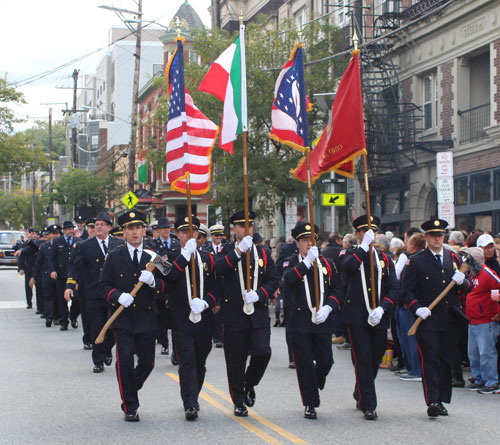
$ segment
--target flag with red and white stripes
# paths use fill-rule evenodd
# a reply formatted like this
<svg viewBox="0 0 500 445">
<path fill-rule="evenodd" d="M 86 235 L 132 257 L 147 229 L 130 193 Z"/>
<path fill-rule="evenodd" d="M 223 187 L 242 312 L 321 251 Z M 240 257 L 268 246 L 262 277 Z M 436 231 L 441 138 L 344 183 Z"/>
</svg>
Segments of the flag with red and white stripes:
<svg viewBox="0 0 500 445">
<path fill-rule="evenodd" d="M 210 187 L 211 156 L 218 132 L 218 127 L 201 112 L 195 105 L 192 98 L 184 85 L 184 63 L 182 38 L 178 38 L 176 50 L 170 59 L 166 69 L 166 74 L 170 97 L 166 139 L 166 159 L 167 175 L 173 189 L 187 194 L 186 177 L 189 172 L 191 194 L 196 195 L 206 194 Z"/>
</svg>

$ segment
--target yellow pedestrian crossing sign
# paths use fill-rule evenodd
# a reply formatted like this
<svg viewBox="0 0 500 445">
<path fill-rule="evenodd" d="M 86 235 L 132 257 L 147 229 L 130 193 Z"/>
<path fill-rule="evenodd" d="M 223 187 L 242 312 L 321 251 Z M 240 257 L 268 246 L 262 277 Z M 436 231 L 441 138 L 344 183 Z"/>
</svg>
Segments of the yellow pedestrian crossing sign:
<svg viewBox="0 0 500 445">
<path fill-rule="evenodd" d="M 323 193 L 322 196 L 322 205 L 325 206 L 346 206 L 346 194 L 344 193 L 337 193 L 333 194 L 327 193 Z"/>
<path fill-rule="evenodd" d="M 130 209 L 131 209 L 139 202 L 139 198 L 131 191 L 130 191 L 120 200 Z"/>
</svg>

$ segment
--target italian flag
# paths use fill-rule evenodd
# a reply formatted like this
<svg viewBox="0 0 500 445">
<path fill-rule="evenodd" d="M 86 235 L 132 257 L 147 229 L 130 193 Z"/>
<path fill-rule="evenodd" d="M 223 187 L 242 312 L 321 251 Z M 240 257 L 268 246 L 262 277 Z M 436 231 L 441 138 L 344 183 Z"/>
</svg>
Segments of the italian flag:
<svg viewBox="0 0 500 445">
<path fill-rule="evenodd" d="M 208 72 L 199 86 L 199 90 L 213 95 L 223 102 L 224 106 L 223 111 L 219 143 L 220 148 L 233 155 L 233 141 L 236 140 L 238 134 L 248 130 L 247 115 L 246 67 L 245 60 L 244 29 L 244 25 L 240 25 L 240 35 L 236 41 L 232 44 L 213 62 Z"/>
<path fill-rule="evenodd" d="M 137 165 L 138 163 L 138 181 L 143 184 L 148 183 L 148 165 L 145 158 L 144 157 L 139 155 Z"/>
</svg>

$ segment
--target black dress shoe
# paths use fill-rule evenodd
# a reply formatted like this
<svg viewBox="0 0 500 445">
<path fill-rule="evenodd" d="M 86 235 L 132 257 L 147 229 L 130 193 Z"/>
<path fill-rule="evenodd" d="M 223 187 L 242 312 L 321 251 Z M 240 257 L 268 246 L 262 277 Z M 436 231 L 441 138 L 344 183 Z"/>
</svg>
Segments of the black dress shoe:
<svg viewBox="0 0 500 445">
<path fill-rule="evenodd" d="M 46 327 L 50 328 L 52 325 L 52 319 L 46 319 L 45 324 Z"/>
<path fill-rule="evenodd" d="M 441 402 L 440 404 L 439 402 L 439 409 L 440 407 L 439 415 L 442 416 L 448 416 L 448 411 Z"/>
<path fill-rule="evenodd" d="M 296 368 L 295 363 L 294 361 L 290 361 L 288 367 L 290 369 L 294 369 Z"/>
<path fill-rule="evenodd" d="M 222 342 L 221 341 L 217 341 L 215 347 L 218 348 L 222 348 L 223 346 Z"/>
<path fill-rule="evenodd" d="M 78 328 L 78 324 L 77 320 L 71 320 L 70 323 L 72 327 L 72 328 L 76 329 Z"/>
<path fill-rule="evenodd" d="M 172 354 L 171 355 L 171 361 L 172 365 L 177 366 L 178 364 L 178 362 L 177 357 L 175 353 L 174 353 Z"/>
<path fill-rule="evenodd" d="M 432 402 L 428 405 L 427 414 L 430 418 L 436 418 L 439 416 L 441 409 L 439 403 L 435 402 Z"/>
<path fill-rule="evenodd" d="M 253 407 L 255 403 L 256 396 L 254 388 L 251 386 L 245 386 L 245 390 L 246 398 L 245 404 L 249 407 Z"/>
<path fill-rule="evenodd" d="M 309 419 L 317 419 L 317 414 L 315 408 L 311 406 L 306 406 L 304 410 L 304 418 Z"/>
<path fill-rule="evenodd" d="M 95 373 L 100 373 L 104 372 L 104 365 L 102 364 L 96 364 L 95 366 L 94 364 L 93 371 Z"/>
<path fill-rule="evenodd" d="M 278 327 L 280 325 L 280 321 L 278 320 L 276 320 L 273 326 L 274 327 Z"/>
<path fill-rule="evenodd" d="M 465 381 L 462 379 L 452 379 L 452 387 L 463 388 L 465 387 Z"/>
<path fill-rule="evenodd" d="M 169 348 L 167 347 L 162 347 L 161 350 L 161 355 L 169 355 Z"/>
<path fill-rule="evenodd" d="M 374 420 L 378 418 L 378 416 L 375 410 L 368 410 L 364 411 L 364 418 L 368 420 Z"/>
<path fill-rule="evenodd" d="M 138 411 L 130 411 L 126 413 L 125 412 L 124 419 L 125 421 L 132 422 L 136 422 L 140 420 L 139 416 L 137 412 Z"/>
<path fill-rule="evenodd" d="M 41 311 L 38 310 L 34 313 L 37 314 L 41 314 Z"/>
<path fill-rule="evenodd" d="M 198 411 L 200 411 L 200 407 L 199 403 L 196 403 L 195 407 L 196 411 L 200 412 Z"/>
<path fill-rule="evenodd" d="M 32 305 L 27 305 L 26 309 L 32 309 Z"/>
<path fill-rule="evenodd" d="M 111 356 L 106 356 L 104 360 L 104 362 L 106 366 L 110 366 L 112 363 L 113 357 Z"/>
<path fill-rule="evenodd" d="M 240 417 L 246 417 L 248 416 L 248 412 L 247 408 L 243 405 L 239 406 L 235 406 L 234 409 L 234 415 Z"/>
<path fill-rule="evenodd" d="M 196 408 L 197 407 L 192 407 L 185 410 L 185 416 L 186 420 L 190 421 L 194 420 L 198 418 L 198 412 Z"/>
<path fill-rule="evenodd" d="M 57 319 L 56 319 L 53 321 L 54 325 L 60 325 L 60 321 Z"/>
<path fill-rule="evenodd" d="M 92 344 L 88 343 L 84 343 L 83 349 L 86 350 L 92 350 Z"/>
<path fill-rule="evenodd" d="M 61 325 L 60 327 L 60 331 L 68 331 L 68 326 L 66 325 Z"/>
<path fill-rule="evenodd" d="M 42 319 L 45 319 L 46 317 L 46 316 L 42 314 L 41 316 L 40 314 L 40 318 Z"/>
</svg>

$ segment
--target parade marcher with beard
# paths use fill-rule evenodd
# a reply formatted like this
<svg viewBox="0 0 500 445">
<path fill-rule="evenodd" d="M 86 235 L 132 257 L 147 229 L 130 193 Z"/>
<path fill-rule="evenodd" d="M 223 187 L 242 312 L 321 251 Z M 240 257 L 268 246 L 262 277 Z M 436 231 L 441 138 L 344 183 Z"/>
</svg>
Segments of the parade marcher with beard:
<svg viewBox="0 0 500 445">
<path fill-rule="evenodd" d="M 425 232 L 427 248 L 409 259 L 403 273 L 401 287 L 402 296 L 408 308 L 414 315 L 423 319 L 416 336 L 421 362 L 423 390 L 429 417 L 447 416 L 448 412 L 442 403 L 450 403 L 452 390 L 452 368 L 457 349 L 459 321 L 455 313 L 460 312 L 458 291 L 468 292 L 472 287 L 471 279 L 458 270 L 461 265 L 460 259 L 452 252 L 443 248 L 444 238 L 448 223 L 441 219 L 433 219 L 423 223 L 421 227 Z M 428 307 L 453 279 L 457 285 L 433 308 L 432 313 Z"/>
<path fill-rule="evenodd" d="M 250 225 L 249 235 L 245 236 L 245 211 L 239 211 L 231 216 L 230 220 L 233 225 L 236 242 L 225 244 L 221 253 L 216 256 L 215 266 L 216 274 L 223 277 L 224 287 L 221 303 L 221 312 L 223 327 L 223 340 L 229 388 L 234 406 L 234 415 L 242 417 L 248 416 L 246 405 L 250 407 L 255 403 L 255 388 L 261 380 L 271 357 L 270 334 L 269 302 L 278 287 L 279 277 L 273 260 L 261 246 L 255 246 L 252 241 L 254 212 L 249 210 L 248 220 Z M 250 250 L 250 281 L 248 288 L 245 273 L 247 261 L 246 250 Z M 250 359 L 248 367 L 246 366 L 249 355 Z"/>
<path fill-rule="evenodd" d="M 333 329 L 333 322 L 330 314 L 334 311 L 340 311 L 340 278 L 332 261 L 318 254 L 318 248 L 312 245 L 311 224 L 300 221 L 292 231 L 292 235 L 296 240 L 299 254 L 286 259 L 284 263 L 285 298 L 290 300 L 290 316 L 287 328 L 290 332 L 291 344 L 304 411 L 304 417 L 308 419 L 317 419 L 316 409 L 320 404 L 319 390 L 323 389 L 329 372 L 333 364 L 332 345 L 331 340 Z M 316 311 L 314 277 L 314 262 L 317 263 L 319 303 L 319 307 Z M 315 235 L 320 229 L 315 226 Z"/>
<path fill-rule="evenodd" d="M 43 290 L 44 300 L 44 314 L 46 327 L 51 327 L 53 321 L 56 317 L 58 313 L 56 310 L 56 289 L 55 282 L 50 276 L 50 272 L 49 259 L 52 255 L 53 245 L 53 241 L 59 237 L 61 229 L 60 225 L 52 225 L 47 227 L 46 231 L 48 240 L 39 246 L 37 257 L 33 270 L 33 274 L 30 280 L 30 285 L 32 288 L 35 284 L 35 280 L 37 281 L 41 278 L 41 282 Z"/>
<path fill-rule="evenodd" d="M 390 316 L 397 298 L 398 286 L 393 263 L 384 253 L 373 247 L 374 283 L 371 282 L 369 251 L 369 246 L 374 240 L 380 221 L 378 217 L 372 216 L 371 225 L 372 229 L 368 230 L 368 222 L 367 215 L 362 215 L 352 222 L 358 242 L 358 247 L 354 250 L 350 249 L 341 253 L 341 262 L 346 288 L 341 314 L 342 321 L 346 326 L 350 341 L 352 359 L 355 370 L 356 383 L 353 395 L 356 401 L 356 405 L 364 414 L 364 418 L 368 420 L 374 420 L 378 418 L 376 410 L 377 402 L 375 387 L 375 379 L 377 375 L 380 362 L 385 352 Z M 377 308 L 370 307 L 371 293 L 374 286 Z"/>
<path fill-rule="evenodd" d="M 64 297 L 64 293 L 68 276 L 68 268 L 75 250 L 76 244 L 82 241 L 80 238 L 74 236 L 74 225 L 72 221 L 64 221 L 62 229 L 63 235 L 53 242 L 53 247 L 51 250 L 51 254 L 48 259 L 51 278 L 56 281 L 56 299 L 59 310 L 60 318 L 60 331 L 67 331 L 69 320 L 71 321 L 71 326 L 76 329 L 78 327 L 77 318 L 80 313 L 78 298 L 71 300 L 71 308 L 68 312 L 68 303 Z"/>
<path fill-rule="evenodd" d="M 166 255 L 171 263 L 177 256 L 181 247 L 179 241 L 171 236 L 172 225 L 167 217 L 161 217 L 156 224 L 156 230 L 158 233 L 158 237 L 152 240 L 151 243 L 154 251 L 163 257 Z M 158 332 L 158 342 L 162 345 L 161 352 L 162 355 L 169 355 L 169 349 L 168 328 L 170 330 L 168 314 L 168 307 L 169 303 L 167 294 L 166 300 L 156 300 L 160 320 L 162 324 Z M 171 359 L 173 365 L 177 365 L 177 359 L 173 353 Z M 175 345 L 172 345 L 172 350 L 174 350 Z"/>
<path fill-rule="evenodd" d="M 142 387 L 154 367 L 157 324 L 155 298 L 161 298 L 165 291 L 165 283 L 160 274 L 155 275 L 144 269 L 152 257 L 144 251 L 143 238 L 143 228 L 146 222 L 146 215 L 138 211 L 128 211 L 117 219 L 124 232 L 126 243 L 113 251 L 109 251 L 100 276 L 99 287 L 101 294 L 109 304 L 112 314 L 121 304 L 126 308 L 110 326 L 113 330 L 116 347 L 116 369 L 122 405 L 126 421 L 139 421 L 138 409 L 139 405 L 138 392 Z M 139 290 L 134 298 L 130 293 L 139 281 L 146 283 Z M 134 355 L 137 355 L 137 365 L 134 366 Z"/>
<path fill-rule="evenodd" d="M 214 326 L 212 309 L 216 303 L 214 275 L 214 259 L 212 255 L 197 248 L 198 229 L 200 225 L 198 218 L 192 216 L 192 238 L 189 232 L 189 216 L 176 219 L 175 226 L 181 249 L 173 263 L 172 272 L 166 277 L 169 291 L 169 313 L 175 346 L 175 353 L 178 357 L 180 390 L 185 412 L 185 420 L 195 420 L 198 416 L 199 407 L 198 396 L 202 388 L 206 371 L 205 364 L 212 345 L 212 335 Z M 196 283 L 192 283 L 193 267 L 195 271 Z M 196 286 L 196 297 L 193 295 Z M 194 265 L 192 260 L 194 254 Z"/>
<path fill-rule="evenodd" d="M 108 306 L 104 298 L 99 291 L 99 278 L 108 252 L 112 251 L 123 245 L 123 241 L 109 236 L 109 232 L 112 226 L 111 220 L 107 212 L 101 212 L 97 215 L 95 224 L 96 230 L 96 236 L 77 244 L 68 275 L 64 297 L 68 302 L 73 298 L 78 287 L 83 284 L 79 290 L 81 306 L 83 319 L 84 310 L 88 319 L 92 349 L 93 373 L 100 373 L 104 371 L 104 363 L 109 367 L 112 362 L 112 354 L 111 349 L 114 344 L 111 332 L 108 332 L 103 343 L 96 344 L 95 341 L 108 318 Z"/>
</svg>

